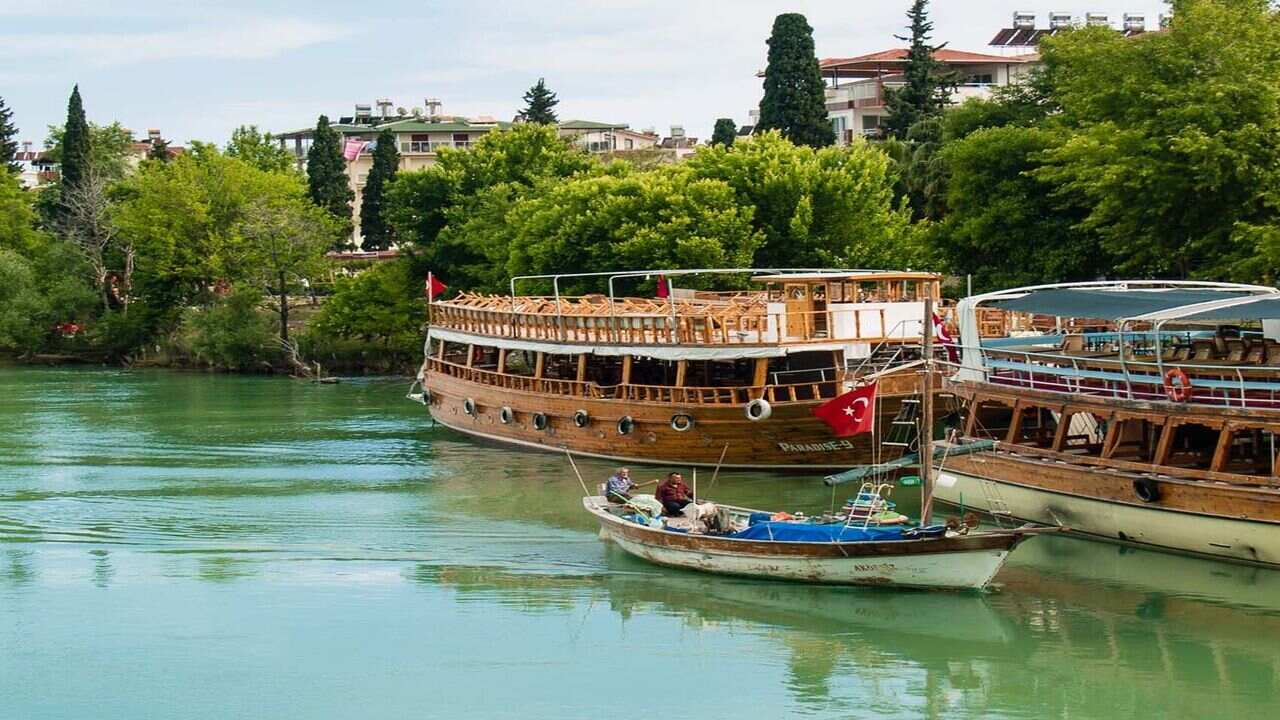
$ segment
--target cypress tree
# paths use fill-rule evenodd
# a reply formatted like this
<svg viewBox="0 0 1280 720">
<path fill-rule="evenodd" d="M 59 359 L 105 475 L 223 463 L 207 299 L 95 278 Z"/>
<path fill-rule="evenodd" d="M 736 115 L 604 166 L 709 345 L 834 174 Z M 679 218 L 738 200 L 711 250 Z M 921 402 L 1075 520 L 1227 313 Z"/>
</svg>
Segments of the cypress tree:
<svg viewBox="0 0 1280 720">
<path fill-rule="evenodd" d="M 345 162 L 342 155 L 341 138 L 337 132 L 331 128 L 327 116 L 320 115 L 307 157 L 307 168 L 309 196 L 316 205 L 326 210 L 350 227 L 354 194 L 349 185 Z"/>
<path fill-rule="evenodd" d="M 90 156 L 90 134 L 83 107 L 80 93 L 76 84 L 69 99 L 67 116 L 62 141 L 60 163 L 61 187 L 64 193 L 81 185 L 89 174 Z"/>
<path fill-rule="evenodd" d="M 711 140 L 711 145 L 722 145 L 725 147 L 731 147 L 735 141 L 737 129 L 733 120 L 729 118 L 718 118 L 715 123 Z"/>
<path fill-rule="evenodd" d="M 946 45 L 931 46 L 929 42 L 934 25 L 928 18 L 928 0 L 914 0 L 911 10 L 906 14 L 910 21 L 910 37 L 896 36 L 899 40 L 910 41 L 907 59 L 908 63 L 904 71 L 905 81 L 904 87 L 889 91 L 886 104 L 889 115 L 885 132 L 892 137 L 904 138 L 910 128 L 918 122 L 940 116 L 948 101 L 954 81 L 953 75 L 944 72 L 940 63 L 934 59 L 932 54 Z"/>
<path fill-rule="evenodd" d="M 812 29 L 803 15 L 796 13 L 787 13 L 776 16 L 768 43 L 768 65 L 765 72 L 764 93 L 761 103 L 757 128 L 761 130 L 777 129 L 792 142 L 815 147 L 829 146 L 834 142 L 834 132 L 826 114 L 824 87 L 814 49 Z"/>
<path fill-rule="evenodd" d="M 0 167 L 4 167 L 14 173 L 20 172 L 21 166 L 15 161 L 18 150 L 18 144 L 16 140 L 17 130 L 12 121 L 12 112 L 7 106 L 2 98 L 0 98 Z"/>
<path fill-rule="evenodd" d="M 553 108 L 559 103 L 555 93 L 549 90 L 546 86 L 544 78 L 539 78 L 538 82 L 525 93 L 523 97 L 527 107 L 519 114 L 521 118 L 528 122 L 544 124 L 555 124 L 559 120 Z"/>
<path fill-rule="evenodd" d="M 398 169 L 399 157 L 395 134 L 388 129 L 384 129 L 379 135 L 373 154 L 373 163 L 364 188 L 361 209 L 361 222 L 362 248 L 368 250 L 383 250 L 389 248 L 392 242 L 391 231 L 383 216 L 386 186 L 395 176 Z"/>
</svg>

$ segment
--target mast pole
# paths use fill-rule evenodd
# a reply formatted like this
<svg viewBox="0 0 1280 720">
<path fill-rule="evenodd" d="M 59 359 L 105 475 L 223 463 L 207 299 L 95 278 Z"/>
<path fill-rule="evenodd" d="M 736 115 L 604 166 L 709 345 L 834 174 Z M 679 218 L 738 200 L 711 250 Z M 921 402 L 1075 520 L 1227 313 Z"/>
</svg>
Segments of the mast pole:
<svg viewBox="0 0 1280 720">
<path fill-rule="evenodd" d="M 933 407 L 932 378 L 934 367 L 933 351 L 934 317 L 932 296 L 927 296 L 924 303 L 923 342 L 923 367 L 919 440 L 921 489 L 922 497 L 921 526 L 929 526 L 932 507 Z"/>
</svg>

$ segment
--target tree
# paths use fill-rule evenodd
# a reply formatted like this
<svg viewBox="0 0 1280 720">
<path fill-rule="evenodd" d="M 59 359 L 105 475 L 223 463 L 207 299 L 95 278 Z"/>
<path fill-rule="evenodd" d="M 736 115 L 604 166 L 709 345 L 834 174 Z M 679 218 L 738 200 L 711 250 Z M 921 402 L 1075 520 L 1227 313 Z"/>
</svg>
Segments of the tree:
<svg viewBox="0 0 1280 720">
<path fill-rule="evenodd" d="M 124 177 L 130 169 L 129 159 L 134 145 L 132 133 L 117 121 L 107 125 L 90 124 L 86 125 L 89 149 L 88 159 L 80 164 L 82 168 L 92 168 L 94 172 L 113 182 Z M 61 164 L 67 153 L 67 140 L 68 132 L 66 126 L 49 126 L 45 144 L 47 157 L 54 162 Z"/>
<path fill-rule="evenodd" d="M 598 161 L 558 136 L 556 127 L 523 122 L 509 130 L 488 132 L 467 151 L 443 150 L 434 165 L 424 170 L 399 173 L 389 187 L 383 213 L 402 248 L 413 256 L 414 270 L 421 276 L 431 269 L 440 274 L 448 271 L 447 282 L 454 287 L 498 291 L 505 285 L 506 233 L 496 233 L 479 244 L 480 233 L 460 231 L 465 226 L 478 227 L 489 223 L 500 224 L 512 204 L 545 178 L 564 178 L 600 168 Z"/>
<path fill-rule="evenodd" d="M 100 294 L 103 310 L 110 309 L 114 298 L 127 308 L 129 288 L 136 257 L 132 243 L 126 243 L 120 250 L 124 260 L 122 283 L 113 290 L 109 265 L 109 253 L 116 247 L 117 228 L 111 215 L 112 209 L 109 193 L 109 180 L 90 166 L 88 174 L 76 185 L 64 189 L 61 195 L 63 211 L 58 233 L 80 252 L 93 274 L 93 281 Z"/>
<path fill-rule="evenodd" d="M 1277 209 L 1261 189 L 1275 187 L 1280 177 L 1280 53 L 1280 18 L 1265 0 L 1187 0 L 1178 4 L 1171 31 L 1126 38 L 1105 28 L 1084 28 L 1048 40 L 1042 48 L 1046 78 L 1059 111 L 1051 121 L 1069 130 L 1069 138 L 1051 148 L 1035 174 L 1061 198 L 1083 203 L 1089 210 L 1081 226 L 1098 234 L 1104 247 L 1120 259 L 1119 271 L 1140 276 L 1190 276 L 1257 281 L 1275 274 L 1256 244 L 1260 236 L 1250 229 L 1277 223 Z"/>
<path fill-rule="evenodd" d="M 379 134 L 373 154 L 373 163 L 364 188 L 361 209 L 361 225 L 362 245 L 364 249 L 381 250 L 389 248 L 392 243 L 391 232 L 383 213 L 387 185 L 395 178 L 399 164 L 399 153 L 396 146 L 395 134 L 390 129 L 385 129 Z"/>
<path fill-rule="evenodd" d="M 332 216 L 349 227 L 351 222 L 352 210 L 351 205 L 355 193 L 351 190 L 342 153 L 341 136 L 331 128 L 327 116 L 320 115 L 307 157 L 307 171 L 309 195 L 313 203 L 329 212 Z"/>
<path fill-rule="evenodd" d="M 928 18 L 928 0 L 913 0 L 912 9 L 906 14 L 910 20 L 911 37 L 897 36 L 899 40 L 910 41 L 907 58 L 907 65 L 904 71 L 905 86 L 889 91 L 887 102 L 889 115 L 886 127 L 887 134 L 894 137 L 904 137 L 910 128 L 920 121 L 939 116 L 948 102 L 954 83 L 952 77 L 941 70 L 941 65 L 934 58 L 932 54 L 946 45 L 932 46 L 929 42 L 934 25 Z"/>
<path fill-rule="evenodd" d="M 12 120 L 12 112 L 7 106 L 2 98 L 0 98 L 0 167 L 6 167 L 10 171 L 16 173 L 20 171 L 22 167 L 15 161 L 18 150 L 18 145 L 15 139 L 18 131 Z"/>
<path fill-rule="evenodd" d="M 555 93 L 548 89 L 543 78 L 539 78 L 536 84 L 529 89 L 523 96 L 526 105 L 524 110 L 520 112 L 519 117 L 525 121 L 531 123 L 555 125 L 558 121 L 554 108 L 559 102 Z"/>
<path fill-rule="evenodd" d="M 170 159 L 169 144 L 164 138 L 156 137 L 151 140 L 151 145 L 147 155 L 148 159 L 166 162 Z"/>
<path fill-rule="evenodd" d="M 729 118 L 721 118 L 716 120 L 711 141 L 711 145 L 720 145 L 726 147 L 731 147 L 735 141 L 737 129 L 733 120 Z"/>
<path fill-rule="evenodd" d="M 421 353 L 421 328 L 424 317 L 425 304 L 422 294 L 422 279 L 414 273 L 410 263 L 403 259 L 381 263 L 351 278 L 340 278 L 336 281 L 333 294 L 323 305 L 308 327 L 309 344 L 331 343 L 335 340 L 358 340 L 367 343 L 376 343 L 382 352 L 396 354 L 406 361 Z"/>
<path fill-rule="evenodd" d="M 946 268 L 954 274 L 972 274 L 978 290 L 1051 282 L 1095 279 L 1110 272 L 1114 261 L 1101 247 L 1097 234 L 1080 227 L 1088 208 L 1056 193 L 1051 183 L 1036 176 L 1045 156 L 1070 136 L 1061 130 L 1007 126 L 977 130 L 963 139 L 948 144 L 939 152 L 950 173 L 945 199 L 949 212 L 943 222 L 932 229 L 930 243 Z"/>
<path fill-rule="evenodd" d="M 761 131 L 775 129 L 792 142 L 813 147 L 823 147 L 834 143 L 834 132 L 827 118 L 825 103 L 825 91 L 814 50 L 812 30 L 804 16 L 795 12 L 776 16 L 768 43 L 768 65 L 765 71 L 764 94 L 761 101 L 757 129 Z"/>
<path fill-rule="evenodd" d="M 620 164 L 609 174 L 548 181 L 540 190 L 516 203 L 504 219 L 511 235 L 508 270 L 512 275 L 562 272 L 571 267 L 580 271 L 653 267 L 685 268 L 748 267 L 762 238 L 752 226 L 750 208 L 740 205 L 731 186 L 720 180 L 698 177 L 683 166 L 670 166 L 647 172 L 635 172 Z M 598 287 L 562 283 L 560 292 L 584 292 Z"/>
<path fill-rule="evenodd" d="M 227 156 L 240 159 L 264 171 L 271 172 L 290 172 L 296 166 L 296 160 L 292 153 L 277 144 L 271 133 L 262 133 L 256 125 L 241 126 L 233 131 L 230 140 L 224 149 Z"/>
<path fill-rule="evenodd" d="M 289 342 L 289 297 L 291 288 L 313 277 L 325 267 L 325 253 L 334 243 L 335 237 L 340 231 L 338 224 L 322 210 L 297 196 L 259 198 L 252 201 L 237 227 L 238 234 L 245 240 L 246 267 L 251 268 L 249 279 L 277 299 L 279 322 L 279 337 L 282 343 Z"/>
<path fill-rule="evenodd" d="M 71 189 L 79 187 L 89 173 L 91 147 L 90 130 L 86 120 L 80 93 L 76 84 L 69 99 L 67 117 L 60 143 L 61 147 L 56 159 L 60 164 L 61 188 L 64 193 Z"/>
<path fill-rule="evenodd" d="M 844 147 L 812 148 L 795 145 L 770 131 L 731 149 L 715 146 L 702 149 L 682 164 L 696 177 L 723 181 L 733 188 L 740 206 L 750 209 L 752 223 L 765 239 L 752 258 L 754 267 L 902 267 L 916 264 L 908 212 L 893 205 L 893 177 L 888 156 L 863 141 Z"/>
</svg>

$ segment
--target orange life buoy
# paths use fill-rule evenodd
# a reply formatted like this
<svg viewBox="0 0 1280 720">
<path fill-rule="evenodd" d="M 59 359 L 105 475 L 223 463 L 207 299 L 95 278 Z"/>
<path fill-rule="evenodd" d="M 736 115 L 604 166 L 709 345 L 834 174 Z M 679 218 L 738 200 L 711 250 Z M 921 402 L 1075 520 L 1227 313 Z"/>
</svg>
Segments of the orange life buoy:
<svg viewBox="0 0 1280 720">
<path fill-rule="evenodd" d="M 1184 402 L 1191 398 L 1192 390 L 1192 384 L 1186 373 L 1181 368 L 1175 367 L 1165 373 L 1163 384 L 1165 392 L 1169 399 L 1174 402 Z"/>
</svg>

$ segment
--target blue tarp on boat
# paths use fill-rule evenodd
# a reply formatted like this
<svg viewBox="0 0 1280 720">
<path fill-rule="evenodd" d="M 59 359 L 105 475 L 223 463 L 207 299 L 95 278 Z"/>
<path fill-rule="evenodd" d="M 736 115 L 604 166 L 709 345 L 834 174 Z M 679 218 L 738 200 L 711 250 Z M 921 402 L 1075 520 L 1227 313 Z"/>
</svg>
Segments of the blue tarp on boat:
<svg viewBox="0 0 1280 720">
<path fill-rule="evenodd" d="M 902 528 L 871 527 L 866 529 L 859 527 L 848 527 L 843 524 L 820 524 L 772 521 L 760 522 L 730 536 L 738 539 L 793 542 L 848 542 L 902 540 Z"/>
</svg>

